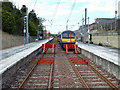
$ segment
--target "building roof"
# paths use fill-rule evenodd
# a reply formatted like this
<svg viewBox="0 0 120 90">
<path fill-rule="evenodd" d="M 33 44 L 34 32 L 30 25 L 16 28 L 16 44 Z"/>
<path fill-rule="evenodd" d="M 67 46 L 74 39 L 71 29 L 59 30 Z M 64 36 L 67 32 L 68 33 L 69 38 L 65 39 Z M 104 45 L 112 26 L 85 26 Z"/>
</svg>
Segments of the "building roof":
<svg viewBox="0 0 120 90">
<path fill-rule="evenodd" d="M 96 17 L 95 22 L 101 24 L 102 25 L 103 24 L 107 24 L 115 22 L 115 18 L 97 18 Z"/>
</svg>

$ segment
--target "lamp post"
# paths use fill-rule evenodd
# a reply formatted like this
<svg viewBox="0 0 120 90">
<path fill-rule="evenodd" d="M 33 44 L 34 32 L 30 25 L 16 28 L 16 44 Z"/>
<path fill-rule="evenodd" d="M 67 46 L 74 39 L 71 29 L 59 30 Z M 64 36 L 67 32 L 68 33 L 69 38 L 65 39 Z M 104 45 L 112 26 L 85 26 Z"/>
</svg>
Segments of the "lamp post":
<svg viewBox="0 0 120 90">
<path fill-rule="evenodd" d="M 26 6 L 26 32 L 27 30 L 26 34 L 27 40 L 27 45 L 29 42 L 29 37 L 28 24 L 28 8 Z"/>
</svg>

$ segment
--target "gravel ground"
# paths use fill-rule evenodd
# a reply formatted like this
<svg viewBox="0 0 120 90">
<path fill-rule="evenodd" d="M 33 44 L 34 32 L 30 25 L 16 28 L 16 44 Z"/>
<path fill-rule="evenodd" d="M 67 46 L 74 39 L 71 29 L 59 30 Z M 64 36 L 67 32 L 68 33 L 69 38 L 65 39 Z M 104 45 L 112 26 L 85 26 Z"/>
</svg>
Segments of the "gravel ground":
<svg viewBox="0 0 120 90">
<path fill-rule="evenodd" d="M 32 68 L 33 66 L 36 62 L 40 56 L 39 54 L 38 56 L 34 57 L 31 58 L 30 62 L 28 62 L 24 65 L 20 67 L 22 68 L 19 68 L 15 74 L 14 73 L 13 77 L 10 78 L 14 78 L 12 82 L 10 82 L 7 88 L 9 87 L 9 88 L 15 89 L 18 88 L 18 87 L 22 82 Z"/>
<path fill-rule="evenodd" d="M 82 86 L 79 79 L 78 78 L 75 73 L 67 57 L 65 53 L 65 50 L 64 52 L 60 45 L 56 42 L 57 46 L 56 51 L 57 53 L 55 55 L 55 61 L 54 72 L 53 87 L 54 88 L 82 88 Z"/>
</svg>

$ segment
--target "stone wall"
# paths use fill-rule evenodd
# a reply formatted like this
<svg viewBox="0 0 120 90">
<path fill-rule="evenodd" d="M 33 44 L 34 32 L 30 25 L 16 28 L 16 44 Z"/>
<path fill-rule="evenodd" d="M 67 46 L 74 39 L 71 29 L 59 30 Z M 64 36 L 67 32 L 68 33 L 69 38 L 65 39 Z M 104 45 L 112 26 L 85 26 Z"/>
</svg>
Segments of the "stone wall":
<svg viewBox="0 0 120 90">
<path fill-rule="evenodd" d="M 101 31 L 102 32 L 94 31 L 93 31 L 91 32 L 92 36 L 92 42 L 95 44 L 101 44 L 113 47 L 118 48 L 120 48 L 120 42 L 119 41 L 120 37 L 120 33 L 118 32 L 114 32 L 110 31 L 112 32 L 106 31 L 107 32 L 103 31 L 105 32 Z"/>
<path fill-rule="evenodd" d="M 2 36 L 2 39 L 0 39 L 2 42 L 1 46 L 2 44 L 2 49 L 3 49 L 16 46 L 23 45 L 24 43 L 24 36 L 13 35 L 6 33 L 2 31 L 0 31 L 0 35 Z M 31 42 L 35 41 L 35 37 L 30 37 L 30 42 Z"/>
<path fill-rule="evenodd" d="M 96 44 L 107 44 L 109 46 L 115 47 L 116 48 L 120 48 L 120 42 L 118 41 L 119 39 L 117 38 L 120 38 L 120 34 L 118 37 L 118 35 L 116 36 L 92 36 L 92 42 Z M 109 43 L 107 43 L 107 42 L 108 42 Z"/>
</svg>

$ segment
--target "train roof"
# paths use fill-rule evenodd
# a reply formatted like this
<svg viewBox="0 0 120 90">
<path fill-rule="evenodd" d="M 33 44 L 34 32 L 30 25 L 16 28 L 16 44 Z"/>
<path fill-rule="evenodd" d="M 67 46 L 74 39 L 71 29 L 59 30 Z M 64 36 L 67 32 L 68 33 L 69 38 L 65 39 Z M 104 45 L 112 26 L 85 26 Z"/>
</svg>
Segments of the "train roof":
<svg viewBox="0 0 120 90">
<path fill-rule="evenodd" d="M 60 34 L 68 32 L 73 32 L 74 34 L 74 31 L 68 30 L 64 31 Z"/>
</svg>

